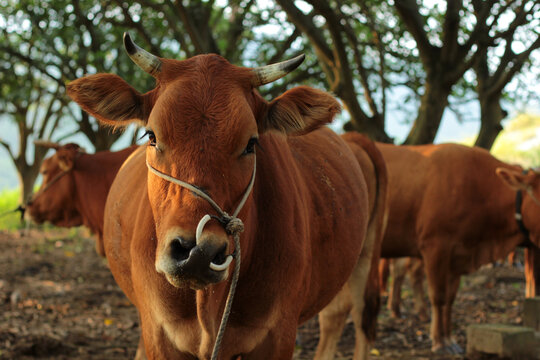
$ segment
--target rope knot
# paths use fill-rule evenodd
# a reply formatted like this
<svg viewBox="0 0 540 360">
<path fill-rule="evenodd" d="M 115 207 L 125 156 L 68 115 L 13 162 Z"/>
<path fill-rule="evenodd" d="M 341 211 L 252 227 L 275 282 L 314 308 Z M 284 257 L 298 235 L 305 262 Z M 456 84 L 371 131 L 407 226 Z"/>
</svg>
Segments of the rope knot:
<svg viewBox="0 0 540 360">
<path fill-rule="evenodd" d="M 225 227 L 226 230 L 229 235 L 235 235 L 240 233 L 244 231 L 244 225 L 241 219 L 234 217 L 230 217 L 226 218 L 227 223 Z"/>
</svg>

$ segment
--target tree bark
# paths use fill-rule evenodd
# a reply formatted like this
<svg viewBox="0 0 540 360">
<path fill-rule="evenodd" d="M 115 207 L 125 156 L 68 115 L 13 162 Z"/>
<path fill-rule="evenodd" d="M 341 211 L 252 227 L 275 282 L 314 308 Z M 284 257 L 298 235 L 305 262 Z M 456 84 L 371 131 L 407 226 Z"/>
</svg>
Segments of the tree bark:
<svg viewBox="0 0 540 360">
<path fill-rule="evenodd" d="M 277 0 L 277 2 L 287 14 L 290 21 L 308 38 L 312 45 L 323 70 L 326 76 L 326 80 L 331 91 L 342 100 L 344 106 L 350 116 L 350 122 L 344 127 L 345 131 L 355 130 L 366 134 L 374 140 L 386 142 L 393 141 L 385 132 L 384 125 L 384 112 L 379 112 L 376 105 L 368 102 L 372 116 L 368 115 L 363 109 L 358 98 L 358 93 L 354 81 L 354 69 L 362 74 L 368 74 L 361 61 L 361 52 L 358 48 L 359 45 L 354 37 L 347 36 L 347 31 L 352 31 L 349 25 L 327 1 L 319 0 L 312 0 L 308 1 L 314 8 L 314 13 L 317 13 L 325 18 L 325 27 L 328 31 L 328 40 L 322 29 L 314 23 L 312 14 L 306 15 L 292 2 L 287 0 Z M 362 83 L 364 92 L 370 100 L 374 100 L 366 78 Z M 355 52 L 356 63 L 349 61 L 348 52 Z"/>
<path fill-rule="evenodd" d="M 440 125 L 444 111 L 448 103 L 448 97 L 451 90 L 451 86 L 445 86 L 443 81 L 436 76 L 432 79 L 427 78 L 425 86 L 425 91 L 421 98 L 421 103 L 417 117 L 404 143 L 408 145 L 424 144 L 433 143 Z M 438 71 L 434 74 L 440 74 Z"/>
<path fill-rule="evenodd" d="M 474 145 L 490 150 L 497 136 L 503 129 L 501 122 L 506 116 L 506 112 L 501 108 L 500 101 L 501 94 L 499 93 L 493 94 L 492 96 L 482 97 L 479 91 L 479 99 L 481 111 L 481 127 Z"/>
<path fill-rule="evenodd" d="M 19 197 L 19 204 L 25 204 L 30 198 L 33 193 L 33 187 L 39 172 L 40 163 L 36 166 L 26 166 L 17 169 L 17 173 L 21 190 Z"/>
<path fill-rule="evenodd" d="M 392 143 L 393 139 L 386 134 L 384 127 L 384 122 L 383 118 L 367 117 L 361 108 L 359 103 L 356 97 L 356 93 L 352 91 L 351 95 L 346 94 L 346 91 L 341 91 L 341 93 L 335 93 L 342 101 L 344 106 L 350 115 L 350 121 L 344 127 L 344 131 L 357 131 L 365 134 L 375 141 L 388 143 Z"/>
</svg>

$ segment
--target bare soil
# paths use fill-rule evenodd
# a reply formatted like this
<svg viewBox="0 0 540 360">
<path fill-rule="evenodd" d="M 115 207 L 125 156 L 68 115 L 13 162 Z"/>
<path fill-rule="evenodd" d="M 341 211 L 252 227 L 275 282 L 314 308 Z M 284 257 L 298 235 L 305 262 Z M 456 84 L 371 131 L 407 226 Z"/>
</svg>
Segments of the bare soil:
<svg viewBox="0 0 540 360">
<path fill-rule="evenodd" d="M 0 359 L 133 359 L 136 350 L 139 334 L 139 324 L 136 311 L 116 284 L 104 260 L 95 253 L 93 238 L 83 230 L 31 230 L 25 235 L 15 232 L 0 232 Z M 454 333 L 459 346 L 466 348 L 466 325 L 474 323 L 491 323 L 522 324 L 524 281 L 522 270 L 505 265 L 498 267 L 485 267 L 471 275 L 464 277 L 454 307 Z M 403 290 L 403 318 L 394 320 L 384 306 L 379 316 L 378 336 L 370 359 L 463 359 L 463 356 L 437 356 L 430 353 L 429 323 L 420 321 L 412 312 L 412 299 L 409 287 Z M 312 359 L 318 339 L 318 325 L 315 318 L 300 327 L 294 359 Z M 354 346 L 354 329 L 349 321 L 339 344 L 337 359 L 351 359 Z"/>
</svg>

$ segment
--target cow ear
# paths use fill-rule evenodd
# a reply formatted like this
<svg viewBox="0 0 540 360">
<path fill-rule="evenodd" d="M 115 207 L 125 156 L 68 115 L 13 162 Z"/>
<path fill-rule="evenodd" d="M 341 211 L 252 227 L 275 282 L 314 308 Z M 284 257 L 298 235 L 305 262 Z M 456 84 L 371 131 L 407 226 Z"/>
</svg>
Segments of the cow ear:
<svg viewBox="0 0 540 360">
<path fill-rule="evenodd" d="M 335 98 L 326 92 L 305 86 L 301 86 L 292 89 L 286 92 L 282 95 L 271 102 L 265 115 L 259 123 L 259 130 L 261 133 L 271 129 L 292 135 L 299 135 L 307 133 L 331 122 L 337 113 L 341 112 L 341 107 Z"/>
<path fill-rule="evenodd" d="M 64 171 L 69 171 L 73 168 L 74 162 L 74 158 L 68 154 L 66 153 L 57 153 L 58 160 L 58 164 L 61 170 Z"/>
<path fill-rule="evenodd" d="M 84 109 L 88 113 L 104 123 L 115 126 L 120 126 L 135 122 L 145 125 L 152 106 L 150 100 L 152 92 L 142 95 L 120 77 L 113 74 L 97 74 L 84 77 L 73 81 L 67 84 L 67 94 Z"/>
<path fill-rule="evenodd" d="M 505 184 L 514 190 L 518 191 L 521 190 L 527 190 L 530 185 L 527 179 L 527 176 L 518 171 L 510 169 L 500 167 L 496 169 L 497 176 L 502 179 Z"/>
<path fill-rule="evenodd" d="M 57 149 L 56 156 L 58 163 L 58 165 L 62 171 L 70 171 L 73 167 L 75 163 L 75 159 L 80 155 L 81 149 L 79 145 L 74 143 L 69 143 L 64 145 Z"/>
</svg>

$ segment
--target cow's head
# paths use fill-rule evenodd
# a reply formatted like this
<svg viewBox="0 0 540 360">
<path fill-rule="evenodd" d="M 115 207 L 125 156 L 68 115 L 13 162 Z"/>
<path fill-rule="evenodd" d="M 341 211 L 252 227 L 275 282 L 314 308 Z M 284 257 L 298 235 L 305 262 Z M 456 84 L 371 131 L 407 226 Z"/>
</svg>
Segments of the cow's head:
<svg viewBox="0 0 540 360">
<path fill-rule="evenodd" d="M 43 146 L 55 149 L 56 151 L 54 155 L 44 160 L 40 168 L 40 172 L 43 178 L 41 187 L 26 204 L 26 214 L 34 221 L 38 223 L 42 223 L 46 221 L 58 226 L 69 227 L 82 225 L 82 219 L 80 213 L 76 208 L 75 199 L 75 184 L 72 171 L 76 160 L 83 150 L 77 144 L 71 143 L 61 146 L 55 143 L 41 142 L 36 141 L 36 146 Z"/>
<path fill-rule="evenodd" d="M 75 80 L 68 85 L 68 93 L 81 107 L 104 123 L 115 126 L 138 122 L 146 127 L 148 136 L 147 163 L 158 171 L 195 186 L 207 194 L 226 212 L 232 212 L 246 191 L 254 170 L 256 148 L 260 134 L 272 130 L 287 134 L 299 134 L 307 132 L 331 121 L 340 108 L 336 100 L 325 92 L 306 87 L 300 87 L 290 90 L 268 104 L 258 93 L 257 87 L 282 77 L 302 63 L 303 56 L 281 63 L 253 69 L 234 66 L 218 55 L 201 55 L 182 61 L 160 58 L 150 54 L 135 45 L 126 33 L 123 44 L 134 63 L 157 79 L 156 88 L 142 95 L 119 77 L 111 74 L 98 74 Z M 223 227 L 213 219 L 205 227 L 200 239 L 196 241 L 196 230 L 200 219 L 207 214 L 217 215 L 209 203 L 189 190 L 149 172 L 147 191 L 155 221 L 157 240 L 155 266 L 158 272 L 164 274 L 172 285 L 199 288 L 225 280 L 228 275 L 228 266 L 219 271 L 209 265 L 222 265 L 234 249 Z M 252 207 L 250 197 L 239 216 L 244 219 Z"/>
<path fill-rule="evenodd" d="M 530 239 L 535 245 L 540 246 L 540 171 L 531 169 L 525 172 L 501 167 L 496 169 L 496 173 L 503 181 L 507 185 L 515 191 L 521 191 L 523 195 L 522 205 L 521 209 L 523 218 L 522 220 L 530 235 Z"/>
</svg>

